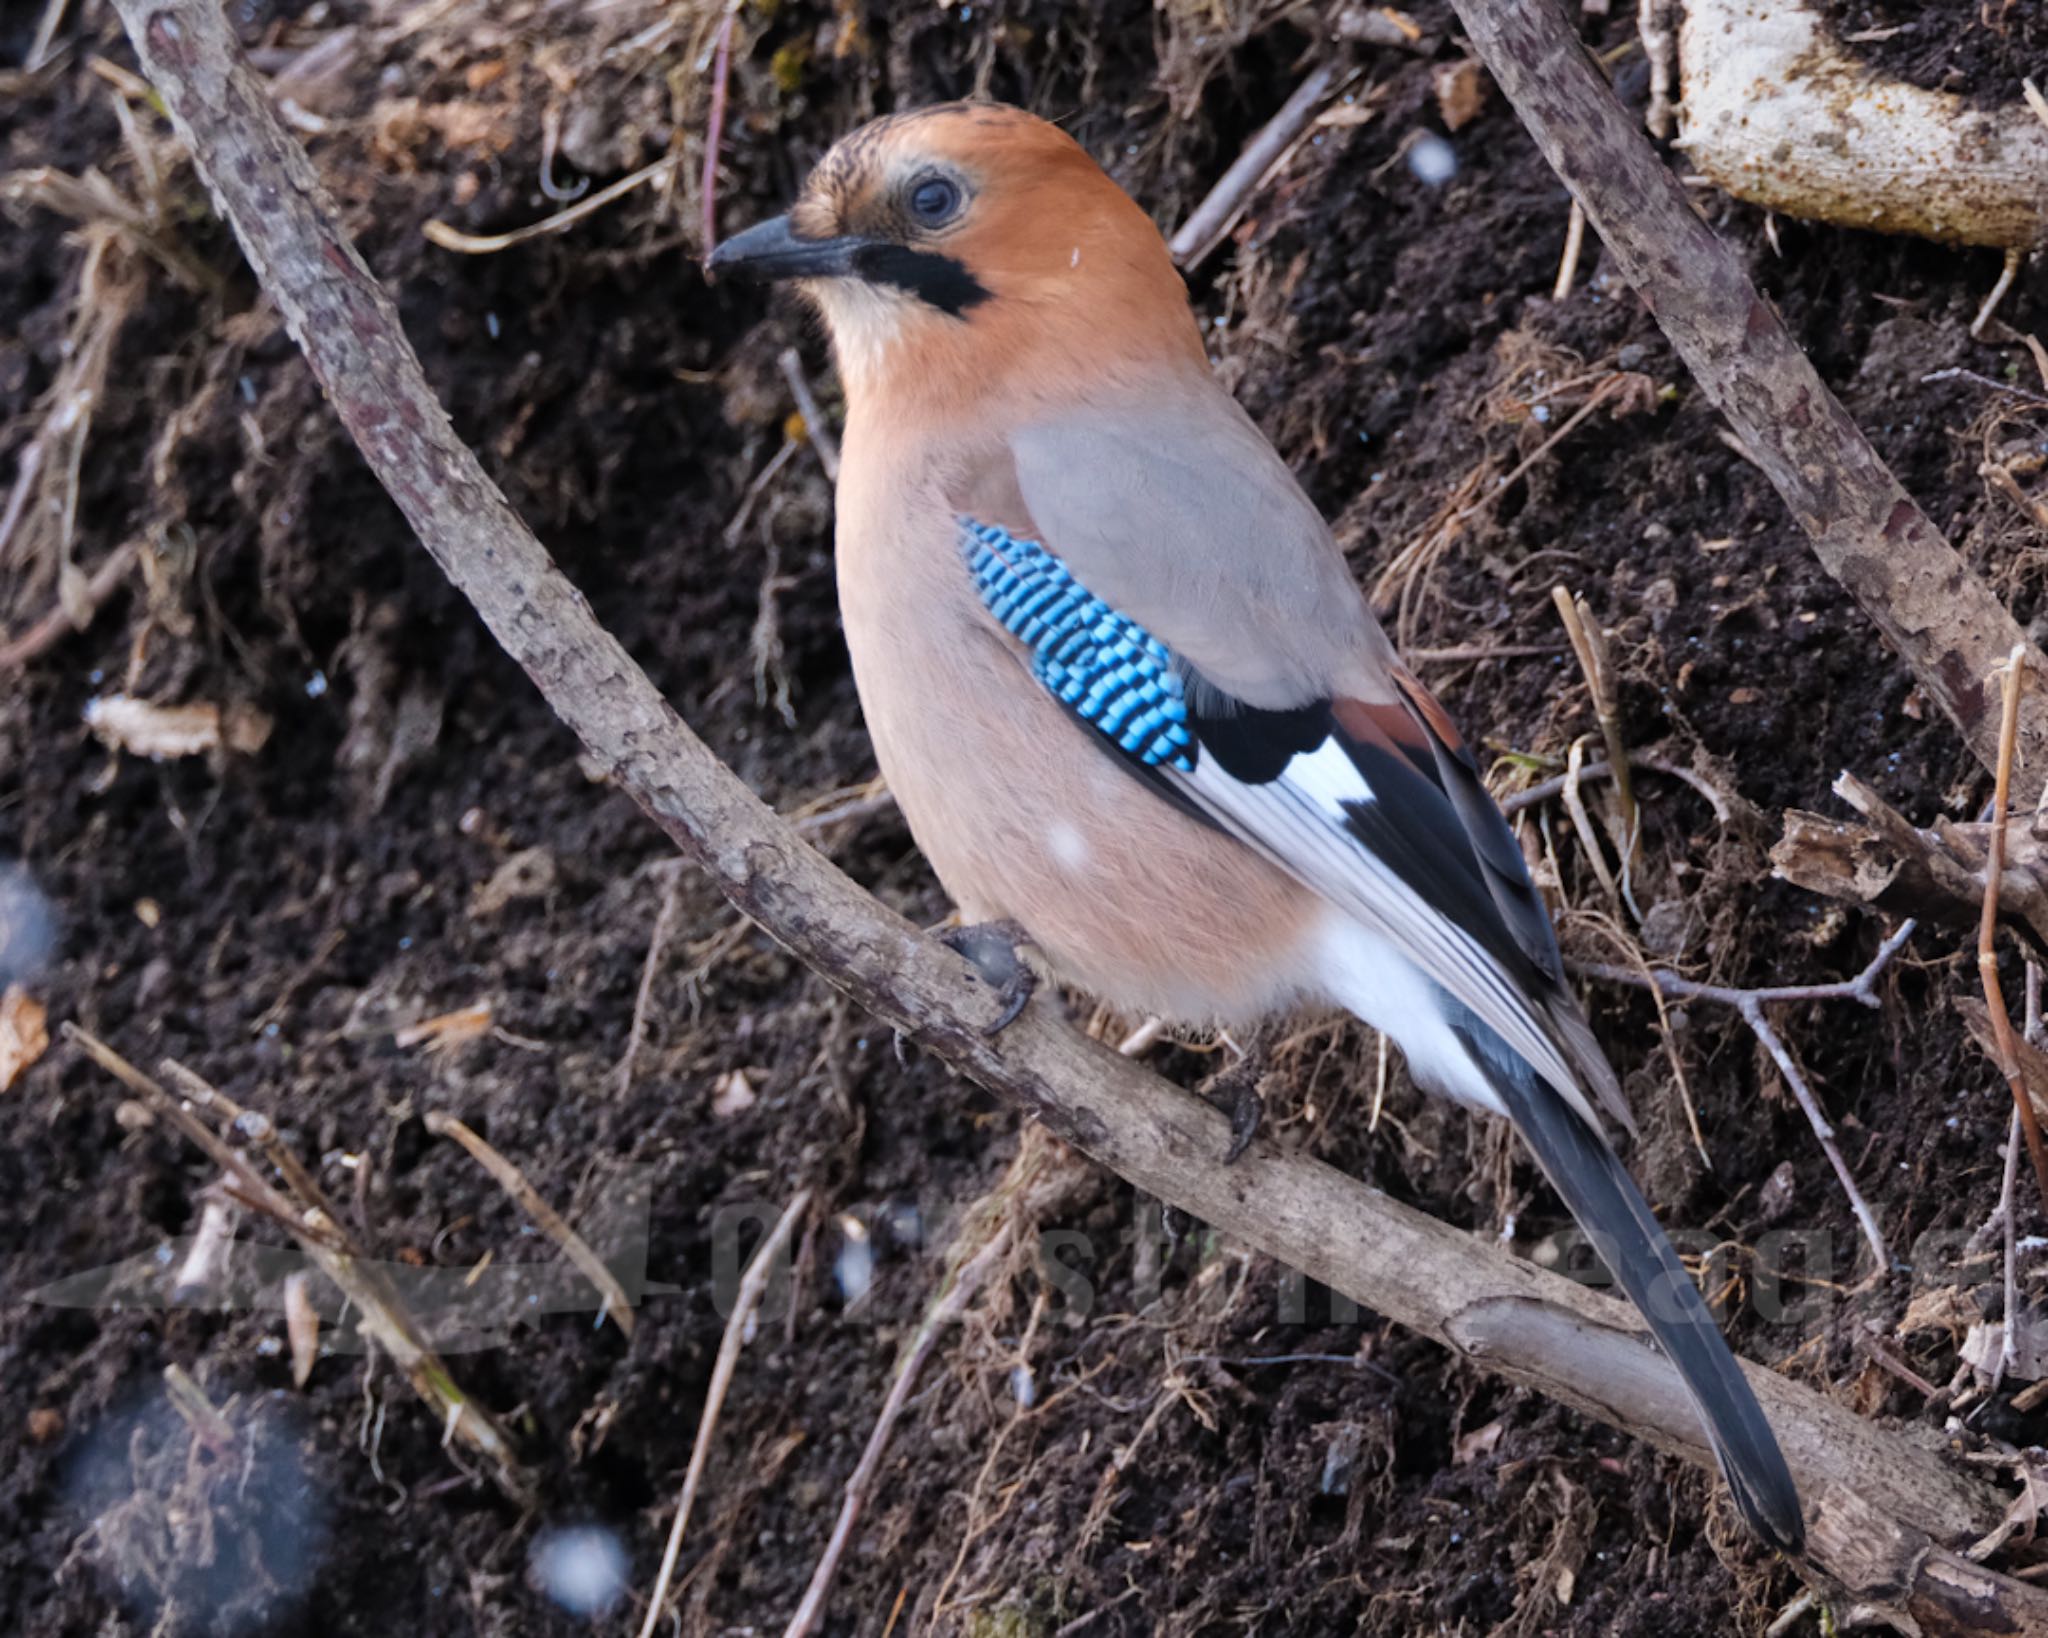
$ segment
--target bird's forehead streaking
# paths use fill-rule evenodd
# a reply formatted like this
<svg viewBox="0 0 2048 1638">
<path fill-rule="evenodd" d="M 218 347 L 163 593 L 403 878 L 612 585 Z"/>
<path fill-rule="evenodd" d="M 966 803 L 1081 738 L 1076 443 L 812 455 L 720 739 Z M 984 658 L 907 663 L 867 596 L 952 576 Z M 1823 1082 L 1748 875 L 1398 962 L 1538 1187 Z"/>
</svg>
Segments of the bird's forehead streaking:
<svg viewBox="0 0 2048 1638">
<path fill-rule="evenodd" d="M 986 220 L 978 206 L 1001 208 L 1016 191 L 1094 166 L 1077 144 L 1056 126 L 1016 108 L 997 104 L 953 103 L 882 117 L 854 131 L 834 146 L 813 170 L 792 217 L 799 232 L 815 235 L 827 230 L 910 233 L 966 228 L 971 220 Z M 916 185 L 927 180 L 949 181 L 962 187 L 957 215 L 943 222 L 931 221 L 913 208 Z"/>
</svg>

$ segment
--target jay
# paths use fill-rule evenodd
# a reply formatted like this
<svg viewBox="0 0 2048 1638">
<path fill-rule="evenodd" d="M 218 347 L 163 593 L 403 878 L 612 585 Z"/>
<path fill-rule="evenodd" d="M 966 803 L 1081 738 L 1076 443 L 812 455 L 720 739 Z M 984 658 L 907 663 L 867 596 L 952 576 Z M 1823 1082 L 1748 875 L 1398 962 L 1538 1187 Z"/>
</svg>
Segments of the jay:
<svg viewBox="0 0 2048 1638">
<path fill-rule="evenodd" d="M 878 119 L 841 140 L 812 171 L 792 209 L 719 245 L 709 266 L 796 283 L 824 315 L 847 398 L 837 498 L 837 574 L 845 636 L 877 761 L 921 849 L 967 921 L 1014 928 L 1058 975 L 1123 1009 L 1196 1024 L 1248 1024 L 1302 1003 L 1344 1008 L 1399 1043 L 1418 1084 L 1512 1123 L 1682 1375 L 1740 1513 L 1764 1541 L 1796 1553 L 1804 1540 L 1798 1495 L 1770 1426 L 1699 1294 L 1605 1134 L 1602 1115 L 1631 1126 L 1618 1082 L 1566 984 L 1555 934 L 1517 845 L 1451 721 L 1381 631 L 1322 518 L 1256 426 L 1214 378 L 1182 282 L 1152 221 L 1069 136 L 1031 114 L 994 104 L 954 104 Z"/>
</svg>

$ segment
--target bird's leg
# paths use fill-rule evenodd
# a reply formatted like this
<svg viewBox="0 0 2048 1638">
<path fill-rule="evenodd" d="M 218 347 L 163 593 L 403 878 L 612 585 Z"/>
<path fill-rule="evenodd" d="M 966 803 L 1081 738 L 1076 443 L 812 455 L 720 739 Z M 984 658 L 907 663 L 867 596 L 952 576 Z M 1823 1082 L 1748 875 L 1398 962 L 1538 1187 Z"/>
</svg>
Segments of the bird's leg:
<svg viewBox="0 0 2048 1638">
<path fill-rule="evenodd" d="M 1037 976 L 1019 954 L 1019 946 L 1030 942 L 1028 933 L 1018 922 L 1007 919 L 958 927 L 939 934 L 941 941 L 972 963 L 984 981 L 993 987 L 1003 1008 L 995 1020 L 982 1028 L 983 1035 L 997 1035 L 1017 1018 L 1037 987 Z"/>
<path fill-rule="evenodd" d="M 1243 1154 L 1260 1128 L 1265 1108 L 1257 1087 L 1270 1065 L 1271 1041 L 1263 1032 L 1250 1040 L 1236 1059 L 1199 1086 L 1198 1093 L 1231 1120 L 1231 1138 L 1223 1157 L 1225 1164 L 1235 1163 Z"/>
</svg>

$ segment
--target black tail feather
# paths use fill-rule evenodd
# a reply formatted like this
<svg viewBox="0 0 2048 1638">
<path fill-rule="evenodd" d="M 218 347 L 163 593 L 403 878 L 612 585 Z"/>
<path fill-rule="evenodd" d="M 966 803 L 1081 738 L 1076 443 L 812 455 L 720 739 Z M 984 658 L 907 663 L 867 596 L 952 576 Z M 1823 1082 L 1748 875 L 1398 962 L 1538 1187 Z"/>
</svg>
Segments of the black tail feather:
<svg viewBox="0 0 2048 1638">
<path fill-rule="evenodd" d="M 1638 1310 L 1689 1389 L 1737 1508 L 1753 1530 L 1769 1544 L 1792 1555 L 1804 1551 L 1804 1529 L 1798 1494 L 1776 1437 L 1711 1314 L 1636 1185 L 1611 1147 L 1562 1097 L 1496 1041 L 1494 1052 L 1467 1036 L 1473 1057 L 1501 1097 L 1538 1163 Z"/>
</svg>

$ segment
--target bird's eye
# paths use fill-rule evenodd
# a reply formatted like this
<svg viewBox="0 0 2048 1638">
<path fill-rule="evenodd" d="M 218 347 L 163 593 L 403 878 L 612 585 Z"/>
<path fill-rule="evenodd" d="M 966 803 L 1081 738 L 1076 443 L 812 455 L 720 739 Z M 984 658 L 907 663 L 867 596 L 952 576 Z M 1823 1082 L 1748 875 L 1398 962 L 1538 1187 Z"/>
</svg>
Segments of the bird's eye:
<svg viewBox="0 0 2048 1638">
<path fill-rule="evenodd" d="M 949 220 L 958 211 L 961 201 L 961 191 L 956 183 L 942 176 L 930 176 L 915 182 L 909 194 L 908 201 L 910 212 L 921 225 L 938 226 Z"/>
</svg>

